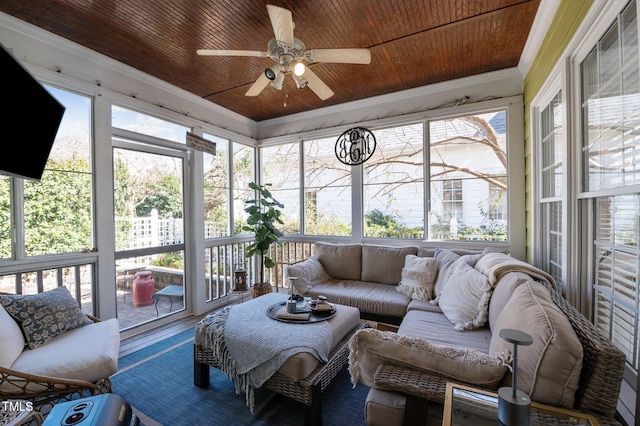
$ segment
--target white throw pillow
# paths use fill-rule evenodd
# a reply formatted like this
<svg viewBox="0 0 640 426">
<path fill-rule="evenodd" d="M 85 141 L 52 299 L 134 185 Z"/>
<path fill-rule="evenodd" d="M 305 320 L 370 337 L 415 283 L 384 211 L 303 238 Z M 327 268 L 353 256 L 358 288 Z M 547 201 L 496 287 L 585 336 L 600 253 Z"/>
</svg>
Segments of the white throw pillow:
<svg viewBox="0 0 640 426">
<path fill-rule="evenodd" d="M 316 256 L 312 256 L 301 263 L 287 266 L 286 268 L 288 277 L 295 277 L 298 279 L 293 281 L 296 294 L 304 294 L 315 285 L 330 278 Z"/>
<path fill-rule="evenodd" d="M 443 292 L 448 282 L 450 277 L 455 270 L 461 266 L 467 265 L 474 266 L 483 255 L 482 253 L 477 254 L 459 255 L 450 251 L 442 249 L 436 249 L 435 257 L 438 263 L 438 273 L 434 291 L 435 298 L 430 302 L 436 306 L 439 302 L 440 296 Z"/>
<path fill-rule="evenodd" d="M 6 311 L 0 303 L 0 343 L 0 367 L 10 368 L 16 359 L 18 358 L 25 348 L 25 340 L 19 325 Z"/>
<path fill-rule="evenodd" d="M 492 288 L 487 277 L 468 264 L 461 263 L 451 272 L 446 285 L 439 299 L 439 304 L 440 308 L 448 319 L 453 323 L 455 331 L 461 331 L 479 328 L 483 326 L 486 322 L 488 317 L 488 309 Z"/>
<path fill-rule="evenodd" d="M 436 258 L 420 257 L 413 255 L 406 255 L 405 260 L 401 275 L 402 277 L 399 284 L 396 288 L 397 291 L 413 299 L 425 301 L 429 300 L 433 298 L 433 290 L 437 273 L 437 262 Z"/>
</svg>

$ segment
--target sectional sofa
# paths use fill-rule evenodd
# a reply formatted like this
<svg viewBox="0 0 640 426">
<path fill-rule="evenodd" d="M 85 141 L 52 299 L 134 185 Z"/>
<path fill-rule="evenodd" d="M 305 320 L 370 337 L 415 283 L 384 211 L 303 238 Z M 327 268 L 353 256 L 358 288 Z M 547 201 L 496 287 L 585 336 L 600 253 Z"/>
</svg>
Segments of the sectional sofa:
<svg viewBox="0 0 640 426">
<path fill-rule="evenodd" d="M 589 321 L 566 302 L 551 276 L 539 269 L 506 254 L 490 250 L 478 251 L 317 242 L 312 256 L 303 262 L 286 267 L 289 277 L 294 277 L 294 291 L 305 296 L 325 295 L 332 302 L 358 307 L 363 318 L 399 324 L 397 332 L 369 329 L 361 330 L 352 338 L 349 368 L 354 384 L 360 381 L 371 388 L 364 409 L 368 425 L 403 425 L 422 417 L 418 424 L 440 424 L 447 380 L 492 390 L 511 383 L 510 365 L 512 345 L 499 337 L 499 330 L 509 328 L 521 330 L 532 336 L 534 344 L 518 350 L 518 387 L 530 395 L 532 400 L 554 406 L 590 412 L 598 417 L 602 424 L 617 424 L 614 418 L 626 357 L 609 341 L 603 338 Z"/>
</svg>

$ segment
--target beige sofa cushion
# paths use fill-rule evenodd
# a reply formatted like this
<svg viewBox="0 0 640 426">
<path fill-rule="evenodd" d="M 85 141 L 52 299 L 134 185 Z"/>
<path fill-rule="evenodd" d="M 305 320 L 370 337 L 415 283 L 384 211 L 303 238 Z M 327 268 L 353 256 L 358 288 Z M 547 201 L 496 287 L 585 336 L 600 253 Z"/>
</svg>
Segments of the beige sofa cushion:
<svg viewBox="0 0 640 426">
<path fill-rule="evenodd" d="M 510 272 L 502 277 L 495 286 L 492 293 L 489 306 L 489 326 L 492 331 L 496 330 L 496 323 L 499 317 L 512 295 L 517 286 L 527 281 L 532 280 L 530 276 L 521 272 Z"/>
<path fill-rule="evenodd" d="M 25 339 L 19 326 L 15 320 L 9 315 L 0 303 L 0 367 L 9 368 L 22 352 L 25 348 Z"/>
<path fill-rule="evenodd" d="M 437 262 L 435 258 L 419 257 L 411 254 L 406 256 L 404 266 L 402 270 L 400 283 L 396 288 L 397 291 L 413 299 L 425 301 L 429 300 L 433 298 L 433 288 L 435 284 L 435 279 L 437 275 Z"/>
<path fill-rule="evenodd" d="M 450 267 L 451 273 L 439 299 L 439 305 L 444 314 L 454 325 L 454 330 L 461 331 L 476 329 L 484 326 L 487 321 L 489 304 L 492 288 L 487 277 L 468 264 L 458 262 Z"/>
<path fill-rule="evenodd" d="M 401 280 L 401 275 L 405 262 L 406 255 L 417 255 L 417 247 L 397 247 L 374 245 L 362 245 L 362 263 L 361 280 L 370 282 L 394 285 L 398 285 Z"/>
<path fill-rule="evenodd" d="M 573 408 L 575 393 L 578 388 L 582 364 L 583 348 L 569 321 L 552 300 L 547 290 L 539 282 L 527 281 L 517 287 L 497 320 L 490 347 L 491 354 L 513 349 L 513 345 L 499 338 L 499 330 L 504 328 L 515 329 L 528 333 L 533 339 L 533 345 L 518 347 L 518 389 L 528 394 L 533 401 L 569 408 Z"/>
<path fill-rule="evenodd" d="M 409 303 L 411 299 L 397 292 L 394 286 L 384 284 L 351 280 L 340 280 L 330 279 L 312 287 L 305 295 L 314 298 L 320 295 L 326 296 L 331 303 L 335 303 L 357 307 L 361 313 L 395 317 L 401 318 L 405 315 Z"/>
<path fill-rule="evenodd" d="M 436 249 L 435 256 L 434 256 L 437 261 L 437 267 L 438 271 L 434 288 L 434 304 L 436 304 L 449 276 L 448 271 L 451 265 L 461 257 L 449 250 L 440 249 Z"/>
<path fill-rule="evenodd" d="M 286 270 L 288 278 L 296 277 L 297 279 L 293 280 L 294 290 L 297 294 L 305 294 L 310 288 L 319 283 L 329 279 L 329 275 L 327 274 L 319 260 L 314 256 L 311 257 L 297 264 L 287 266 Z"/>
<path fill-rule="evenodd" d="M 327 274 L 332 278 L 350 280 L 360 280 L 362 267 L 362 245 L 358 244 L 337 244 L 325 242 L 315 242 L 315 255 L 323 266 Z"/>
<path fill-rule="evenodd" d="M 373 387 L 374 383 L 373 375 L 381 363 L 403 366 L 419 371 L 434 373 L 455 381 L 476 385 L 485 388 L 496 389 L 508 369 L 499 358 L 466 348 L 456 347 L 434 344 L 425 339 L 405 336 L 396 333 L 371 329 L 364 329 L 359 331 L 350 339 L 350 348 L 349 369 L 353 384 L 360 380 L 369 387 Z"/>
<path fill-rule="evenodd" d="M 489 354 L 490 343 L 492 336 L 488 327 L 484 327 L 477 329 L 466 331 L 462 337 L 459 333 L 453 331 L 451 322 L 440 312 L 413 310 L 407 312 L 401 323 L 397 332 L 399 334 L 412 337 L 420 337 L 428 340 L 432 343 L 443 345 L 462 347 Z"/>
</svg>

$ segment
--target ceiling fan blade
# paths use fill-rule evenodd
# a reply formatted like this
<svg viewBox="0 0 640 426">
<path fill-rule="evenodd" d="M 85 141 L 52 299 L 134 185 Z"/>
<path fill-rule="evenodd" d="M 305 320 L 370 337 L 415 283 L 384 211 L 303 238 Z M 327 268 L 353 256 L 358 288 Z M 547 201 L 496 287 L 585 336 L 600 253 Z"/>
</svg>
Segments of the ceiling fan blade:
<svg viewBox="0 0 640 426">
<path fill-rule="evenodd" d="M 207 56 L 239 56 L 262 57 L 267 57 L 268 53 L 266 52 L 245 50 L 226 50 L 204 49 L 198 49 L 197 52 L 198 55 Z"/>
<path fill-rule="evenodd" d="M 271 81 L 272 80 L 269 80 L 263 72 L 260 76 L 245 94 L 245 96 L 256 96 L 260 94 L 263 90 Z"/>
<path fill-rule="evenodd" d="M 307 81 L 307 85 L 321 100 L 325 100 L 335 95 L 331 88 L 324 83 L 316 74 L 307 67 L 305 72 L 302 77 L 304 77 Z"/>
<path fill-rule="evenodd" d="M 310 62 L 337 63 L 364 64 L 370 64 L 371 60 L 371 54 L 368 48 L 348 48 L 346 49 L 312 49 L 304 52 L 305 59 Z"/>
<path fill-rule="evenodd" d="M 267 5 L 269 16 L 275 36 L 276 40 L 290 45 L 294 45 L 294 35 L 293 33 L 294 25 L 291 11 L 283 8 L 271 5 Z"/>
</svg>

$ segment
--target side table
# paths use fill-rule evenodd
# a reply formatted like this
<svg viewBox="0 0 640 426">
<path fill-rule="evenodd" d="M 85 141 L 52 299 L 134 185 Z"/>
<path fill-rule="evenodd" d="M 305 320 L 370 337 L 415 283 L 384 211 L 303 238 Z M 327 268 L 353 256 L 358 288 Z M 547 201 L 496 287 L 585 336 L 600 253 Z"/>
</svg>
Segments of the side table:
<svg viewBox="0 0 640 426">
<path fill-rule="evenodd" d="M 172 310 L 173 298 L 183 298 L 184 294 L 183 286 L 175 285 L 169 285 L 164 288 L 154 293 L 151 297 L 155 303 L 155 307 L 157 316 L 159 316 L 158 308 L 157 306 L 160 298 L 168 298 L 170 303 L 170 308 L 169 312 L 173 311 Z"/>
<path fill-rule="evenodd" d="M 498 422 L 498 396 L 496 392 L 491 392 L 459 384 L 447 383 L 442 426 L 462 426 L 467 425 L 482 426 L 487 425 L 496 426 Z M 595 416 L 575 411 L 532 402 L 531 407 L 530 426 L 559 425 L 578 425 L 601 426 Z"/>
</svg>

